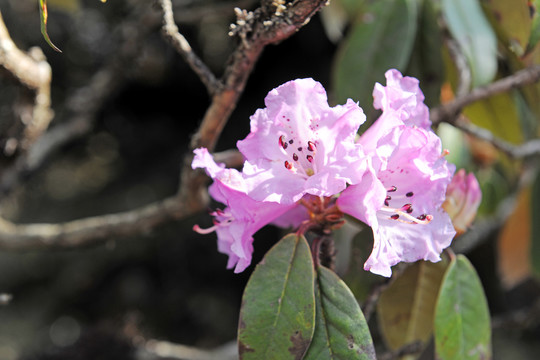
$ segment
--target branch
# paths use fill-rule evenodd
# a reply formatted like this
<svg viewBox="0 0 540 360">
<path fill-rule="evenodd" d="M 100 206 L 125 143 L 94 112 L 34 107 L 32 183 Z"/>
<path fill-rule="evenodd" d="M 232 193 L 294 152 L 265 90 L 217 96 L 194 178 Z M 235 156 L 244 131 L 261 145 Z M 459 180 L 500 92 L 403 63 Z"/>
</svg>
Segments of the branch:
<svg viewBox="0 0 540 360">
<path fill-rule="evenodd" d="M 96 244 L 115 237 L 124 237 L 147 232 L 153 228 L 169 220 L 179 219 L 200 210 L 201 206 L 188 209 L 179 202 L 177 197 L 170 197 L 158 202 L 153 203 L 137 209 L 125 212 L 93 217 L 56 224 L 16 224 L 0 218 L 0 247 L 4 250 L 28 250 L 62 248 L 70 248 Z"/>
<path fill-rule="evenodd" d="M 213 96 L 211 104 L 205 115 L 198 131 L 192 138 L 191 149 L 206 147 L 212 152 L 223 129 L 230 115 L 234 109 L 245 87 L 246 82 L 265 46 L 269 44 L 275 44 L 294 34 L 299 28 L 308 23 L 312 16 L 326 4 L 327 0 L 299 0 L 294 2 L 284 11 L 271 11 L 270 7 L 261 7 L 245 18 L 240 18 L 235 28 L 242 40 L 230 58 L 222 80 L 223 88 Z"/>
<path fill-rule="evenodd" d="M 499 80 L 489 85 L 473 89 L 470 93 L 456 98 L 452 101 L 446 104 L 433 109 L 430 113 L 430 117 L 434 125 L 444 122 L 454 124 L 459 114 L 465 106 L 492 96 L 496 94 L 506 92 L 510 90 L 534 83 L 540 80 L 540 65 L 535 65 L 519 71 L 512 75 Z"/>
<path fill-rule="evenodd" d="M 19 225 L 0 218 L 0 249 L 19 250 L 59 248 L 69 248 L 96 244 L 115 237 L 126 237 L 149 231 L 167 221 L 180 219 L 202 210 L 209 201 L 206 189 L 207 178 L 201 170 L 191 170 L 192 153 L 188 153 L 185 157 L 178 194 L 140 208 L 116 214 L 109 214 L 56 224 L 29 224 Z M 214 95 L 210 106 L 197 133 L 192 140 L 192 148 L 204 146 L 212 151 L 223 128 L 244 89 L 247 79 L 263 49 L 268 44 L 277 43 L 293 34 L 302 26 L 325 4 L 327 0 L 301 0 L 294 3 L 284 12 L 269 12 L 268 7 L 258 9 L 253 17 L 252 22 L 242 36 L 243 40 L 233 54 L 224 76 L 223 87 Z M 237 152 L 228 152 L 224 157 L 238 164 L 243 160 Z"/>
<path fill-rule="evenodd" d="M 457 128 L 479 139 L 489 142 L 496 148 L 502 151 L 512 158 L 516 159 L 540 155 L 540 139 L 533 139 L 519 145 L 512 144 L 495 136 L 490 131 L 466 121 L 461 118 L 458 118 L 453 121 L 452 125 Z"/>
<path fill-rule="evenodd" d="M 126 237 L 148 232 L 160 225 L 170 221 L 179 220 L 204 210 L 208 201 L 208 196 L 203 185 L 206 184 L 207 178 L 203 172 L 192 172 L 194 186 L 189 203 L 184 202 L 176 195 L 129 211 L 86 218 L 62 223 L 52 224 L 43 223 L 39 224 L 15 224 L 0 217 L 0 249 L 18 251 L 42 249 L 72 248 L 97 244 L 112 238 Z M 243 156 L 237 151 L 233 150 L 214 154 L 216 162 L 223 162 L 229 167 L 239 167 L 243 162 Z"/>
<path fill-rule="evenodd" d="M 444 122 L 450 124 L 479 139 L 484 140 L 489 142 L 512 158 L 521 158 L 540 155 L 540 139 L 534 139 L 520 145 L 514 145 L 495 136 L 489 131 L 461 119 L 459 115 L 465 106 L 470 104 L 490 97 L 496 94 L 506 92 L 510 90 L 538 82 L 540 79 L 540 65 L 535 65 L 519 71 L 512 75 L 497 81 L 487 86 L 477 88 L 465 95 L 456 97 L 453 101 L 431 110 L 430 117 L 434 125 Z"/>
<path fill-rule="evenodd" d="M 18 49 L 12 40 L 4 23 L 1 12 L 0 13 L 0 65 L 10 72 L 21 84 L 35 91 L 35 102 L 33 107 L 32 116 L 30 123 L 26 125 L 22 146 L 24 149 L 35 141 L 48 126 L 53 117 L 53 113 L 50 107 L 50 88 L 52 73 L 51 68 L 42 52 L 39 48 L 33 48 L 28 55 Z"/>
<path fill-rule="evenodd" d="M 66 107 L 68 111 L 68 120 L 52 127 L 34 142 L 29 148 L 26 154 L 21 155 L 9 168 L 3 169 L 0 181 L 0 193 L 5 194 L 10 192 L 16 184 L 23 180 L 41 167 L 46 160 L 63 146 L 68 143 L 89 133 L 93 128 L 97 113 L 102 109 L 104 103 L 125 83 L 125 72 L 131 68 L 130 64 L 140 51 L 140 46 L 126 46 L 126 43 L 141 44 L 143 40 L 152 30 L 152 24 L 158 24 L 161 18 L 158 12 L 148 12 L 148 4 L 134 7 L 129 17 L 115 28 L 114 32 L 123 36 L 118 47 L 120 50 L 108 58 L 108 62 L 97 71 L 86 85 L 74 90 L 66 101 Z M 133 29 L 138 29 L 134 33 Z"/>
<path fill-rule="evenodd" d="M 175 23 L 174 18 L 171 0 L 160 0 L 160 3 L 163 10 L 163 22 L 164 20 L 163 30 L 173 45 L 192 69 L 195 72 L 206 87 L 209 94 L 212 95 L 220 91 L 222 85 L 220 81 L 216 78 L 212 72 L 200 58 L 193 52 L 191 47 L 185 37 L 180 33 L 178 28 Z"/>
</svg>

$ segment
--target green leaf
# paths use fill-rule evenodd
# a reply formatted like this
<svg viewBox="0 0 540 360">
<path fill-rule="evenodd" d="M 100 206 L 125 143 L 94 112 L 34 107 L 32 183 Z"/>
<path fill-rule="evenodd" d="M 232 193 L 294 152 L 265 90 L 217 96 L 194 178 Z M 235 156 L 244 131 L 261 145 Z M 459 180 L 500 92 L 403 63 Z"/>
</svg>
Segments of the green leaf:
<svg viewBox="0 0 540 360">
<path fill-rule="evenodd" d="M 531 231 L 532 239 L 531 250 L 530 254 L 533 272 L 536 276 L 540 278 L 540 222 L 536 220 L 537 221 L 531 221 Z M 530 219 L 540 219 L 540 202 L 537 200 L 540 199 L 540 171 L 538 171 L 537 175 L 532 188 L 532 194 L 531 199 L 536 199 L 531 202 L 531 212 Z"/>
<path fill-rule="evenodd" d="M 437 302 L 435 316 L 435 347 L 437 360 L 454 360 L 491 359 L 491 335 L 489 311 L 481 283 L 474 269 L 468 260 L 461 254 L 452 263 L 445 274 Z"/>
<path fill-rule="evenodd" d="M 539 15 L 540 7 L 540 0 L 532 0 L 530 5 L 534 9 L 534 13 L 532 19 L 531 31 L 527 47 L 527 53 L 531 52 L 535 48 L 537 44 L 540 39 L 540 13 Z"/>
<path fill-rule="evenodd" d="M 521 124 L 517 107 L 513 97 L 512 93 L 502 93 L 474 103 L 464 109 L 464 114 L 475 124 L 489 130 L 495 135 L 508 141 L 517 144 L 521 143 L 523 139 Z"/>
<path fill-rule="evenodd" d="M 407 71 L 407 75 L 416 77 L 420 81 L 420 85 L 425 97 L 425 103 L 430 107 L 434 106 L 440 103 L 440 94 L 441 88 L 444 78 L 444 66 L 442 56 L 442 42 L 441 30 L 438 24 L 437 14 L 432 1 L 423 0 L 420 9 L 420 13 L 417 34 Z"/>
<path fill-rule="evenodd" d="M 472 75 L 472 86 L 476 87 L 490 83 L 495 77 L 497 70 L 497 42 L 495 34 L 488 22 L 481 8 L 478 0 L 442 0 L 442 11 L 449 29 L 452 35 L 458 43 L 467 59 Z"/>
<path fill-rule="evenodd" d="M 491 0 L 488 2 L 484 2 L 483 5 L 496 31 L 497 35 L 501 42 L 518 56 L 522 56 L 525 51 L 531 31 L 531 18 L 527 0 L 517 0 L 512 1 L 504 0 Z"/>
<path fill-rule="evenodd" d="M 334 64 L 332 76 L 336 101 L 341 103 L 349 97 L 359 101 L 360 105 L 365 108 L 371 108 L 374 83 L 384 81 L 384 72 L 391 68 L 404 69 L 408 62 L 414 43 L 417 19 L 417 5 L 416 0 L 380 0 L 373 3 L 366 13 L 362 14 L 352 28 L 348 36 L 338 51 Z"/>
<path fill-rule="evenodd" d="M 326 360 L 351 359 L 376 360 L 374 347 L 368 327 L 357 301 L 351 291 L 337 275 L 327 268 L 319 267 L 317 273 L 318 287 L 316 291 L 316 302 L 317 306 L 315 331 L 312 342 L 304 360 Z"/>
<path fill-rule="evenodd" d="M 315 274 L 310 249 L 304 237 L 290 234 L 278 242 L 265 256 L 255 269 L 249 280 L 244 292 L 240 314 L 238 337 L 240 359 L 301 359 L 308 347 L 312 339 L 315 326 L 315 303 L 314 288 Z"/>
<path fill-rule="evenodd" d="M 48 19 L 47 2 L 46 0 L 40 0 L 40 14 L 41 32 L 45 40 L 51 48 L 58 52 L 62 52 L 61 50 L 52 43 L 47 32 L 47 23 Z"/>
<path fill-rule="evenodd" d="M 416 341 L 422 341 L 425 345 L 429 340 L 433 331 L 433 323 L 436 301 L 443 277 L 449 264 L 449 260 L 445 259 L 437 263 L 433 263 L 425 261 L 419 261 L 408 267 L 400 277 L 387 289 L 381 294 L 377 307 L 378 319 L 382 335 L 389 347 L 394 350 Z"/>
</svg>

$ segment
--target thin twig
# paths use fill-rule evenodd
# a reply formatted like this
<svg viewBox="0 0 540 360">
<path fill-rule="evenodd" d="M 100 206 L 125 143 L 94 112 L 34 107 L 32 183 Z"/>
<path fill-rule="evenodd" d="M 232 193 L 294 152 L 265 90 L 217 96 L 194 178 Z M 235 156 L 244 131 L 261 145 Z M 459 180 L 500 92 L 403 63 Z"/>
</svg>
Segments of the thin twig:
<svg viewBox="0 0 540 360">
<path fill-rule="evenodd" d="M 188 208 L 179 202 L 177 197 L 173 196 L 137 209 L 120 213 L 104 215 L 56 224 L 16 224 L 0 218 L 0 247 L 4 250 L 32 250 L 62 248 L 69 248 L 92 245 L 111 239 L 145 233 L 159 225 L 171 220 L 179 219 L 201 210 L 201 206 Z"/>
<path fill-rule="evenodd" d="M 178 27 L 175 23 L 174 18 L 171 0 L 159 0 L 164 13 L 163 18 L 164 23 L 163 28 L 164 33 L 166 34 L 177 51 L 181 54 L 184 59 L 192 69 L 195 72 L 206 87 L 209 94 L 212 95 L 218 93 L 223 85 L 206 65 L 193 51 L 190 45 L 183 35 L 179 31 Z"/>
<path fill-rule="evenodd" d="M 430 113 L 430 117 L 434 125 L 444 122 L 454 124 L 463 108 L 470 104 L 490 97 L 494 95 L 531 84 L 535 83 L 540 80 L 540 65 L 535 65 L 519 71 L 512 75 L 499 80 L 489 85 L 473 89 L 470 93 L 457 97 L 449 103 L 442 105 L 434 109 Z"/>
<path fill-rule="evenodd" d="M 191 166 L 192 155 L 188 153 L 185 158 L 178 195 L 130 211 L 93 217 L 57 224 L 16 224 L 0 218 L 0 248 L 10 250 L 43 249 L 65 247 L 69 248 L 96 244 L 111 238 L 127 237 L 151 230 L 167 221 L 180 219 L 204 209 L 208 201 L 206 186 L 207 179 L 201 171 L 192 171 Z M 212 102 L 192 143 L 193 148 L 203 146 L 213 150 L 223 127 L 238 101 L 248 77 L 264 47 L 268 44 L 276 43 L 292 35 L 302 26 L 325 4 L 327 0 L 303 0 L 291 4 L 286 13 L 279 14 L 268 13 L 260 9 L 254 18 L 253 29 L 240 44 L 234 53 L 225 73 L 224 87 L 213 97 Z M 240 159 L 236 152 L 227 154 L 238 163 Z"/>
<path fill-rule="evenodd" d="M 497 81 L 489 85 L 472 90 L 470 93 L 457 97 L 449 103 L 445 104 L 431 110 L 430 117 L 434 125 L 444 122 L 450 124 L 475 137 L 489 142 L 512 158 L 521 158 L 540 155 L 540 140 L 534 139 L 519 145 L 512 144 L 497 137 L 487 130 L 465 121 L 460 116 L 461 111 L 469 104 L 485 99 L 497 94 L 538 82 L 540 79 L 540 65 L 535 65 L 519 71 L 512 75 Z"/>
<path fill-rule="evenodd" d="M 486 141 L 490 143 L 496 148 L 502 151 L 510 157 L 516 159 L 540 155 L 540 139 L 533 139 L 519 145 L 512 144 L 494 135 L 491 131 L 475 125 L 469 122 L 465 121 L 460 117 L 452 123 L 453 126 L 471 135 L 478 139 Z"/>
<path fill-rule="evenodd" d="M 308 23 L 312 16 L 326 4 L 327 0 L 300 0 L 291 3 L 284 13 L 271 12 L 266 7 L 257 9 L 249 23 L 241 25 L 249 29 L 229 59 L 223 78 L 224 88 L 213 96 L 212 102 L 205 115 L 198 131 L 192 139 L 191 148 L 205 147 L 212 152 L 220 135 L 230 115 L 234 109 L 244 89 L 248 78 L 265 46 L 277 43 L 293 35 L 299 28 Z"/>
</svg>

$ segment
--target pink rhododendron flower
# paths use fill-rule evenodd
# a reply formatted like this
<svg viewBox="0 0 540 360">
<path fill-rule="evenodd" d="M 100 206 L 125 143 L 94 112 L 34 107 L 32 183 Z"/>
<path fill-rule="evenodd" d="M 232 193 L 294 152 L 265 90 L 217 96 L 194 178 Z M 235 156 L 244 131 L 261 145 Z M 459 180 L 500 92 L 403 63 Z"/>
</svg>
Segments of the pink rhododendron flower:
<svg viewBox="0 0 540 360">
<path fill-rule="evenodd" d="M 192 164 L 192 168 L 204 168 L 214 182 L 209 188 L 209 192 L 214 199 L 227 205 L 224 210 L 217 210 L 212 213 L 215 225 L 209 229 L 202 229 L 196 225 L 193 229 L 200 233 L 209 233 L 215 231 L 218 237 L 218 250 L 229 256 L 227 268 L 235 268 L 235 273 L 242 272 L 251 262 L 253 247 L 253 234 L 261 228 L 297 206 L 296 204 L 285 205 L 274 202 L 258 202 L 247 195 L 248 185 L 241 173 L 234 169 L 228 169 L 221 165 L 216 164 L 206 148 L 195 149 L 195 156 Z"/>
<path fill-rule="evenodd" d="M 359 182 L 365 170 L 365 158 L 359 145 L 354 142 L 355 136 L 359 127 L 366 119 L 362 110 L 356 103 L 349 99 L 346 104 L 333 107 L 328 106 L 326 93 L 321 84 L 311 79 L 299 79 L 288 82 L 269 92 L 265 100 L 266 108 L 257 110 L 251 118 L 251 133 L 243 140 L 238 142 L 237 146 L 247 160 L 244 166 L 243 173 L 254 186 L 249 195 L 258 201 L 273 201 L 285 204 L 291 204 L 299 200 L 306 194 L 321 196 L 332 196 L 345 189 L 346 185 Z"/>
<path fill-rule="evenodd" d="M 396 69 L 386 72 L 387 86 L 377 84 L 374 91 L 374 106 L 382 111 L 380 118 L 355 142 L 356 131 L 365 120 L 364 112 L 351 99 L 344 105 L 329 107 L 325 89 L 312 79 L 301 79 L 288 82 L 271 91 L 265 99 L 266 108 L 257 110 L 251 118 L 251 133 L 236 144 L 246 159 L 242 172 L 216 164 L 206 149 L 196 149 L 192 168 L 204 168 L 214 182 L 209 188 L 210 196 L 226 205 L 226 209 L 214 211 L 215 227 L 204 230 L 195 225 L 195 230 L 204 233 L 216 231 L 218 238 L 218 249 L 229 256 L 228 267 L 240 273 L 250 264 L 253 250 L 253 234 L 266 224 L 297 228 L 300 234 L 311 230 L 325 235 L 342 225 L 344 213 L 350 214 L 372 227 L 374 235 L 374 248 L 364 267 L 371 272 L 386 276 L 391 276 L 391 267 L 401 261 L 412 262 L 420 259 L 438 261 L 442 250 L 448 246 L 455 234 L 449 215 L 441 208 L 455 168 L 446 162 L 439 137 L 430 129 L 429 113 L 416 79 L 402 76 Z M 456 185 L 455 196 L 466 202 L 460 187 Z"/>
<path fill-rule="evenodd" d="M 455 233 L 449 216 L 442 210 L 441 206 L 445 198 L 446 189 L 454 171 L 454 166 L 447 163 L 443 156 L 440 139 L 432 132 L 424 129 L 403 125 L 395 127 L 386 135 L 378 139 L 376 152 L 373 156 L 379 158 L 372 173 L 366 173 L 361 183 L 348 187 L 336 201 L 340 210 L 361 220 L 372 227 L 374 236 L 374 249 L 363 267 L 371 272 L 389 277 L 391 273 L 391 267 L 401 261 L 410 262 L 422 259 L 439 262 L 442 250 L 450 245 Z"/>
<path fill-rule="evenodd" d="M 405 125 L 419 127 L 425 129 L 430 129 L 431 125 L 428 108 L 424 103 L 424 96 L 419 86 L 419 82 L 416 78 L 408 77 L 403 77 L 399 70 L 391 69 L 386 72 L 385 75 L 387 82 L 386 86 L 376 83 L 373 93 L 375 108 L 383 111 L 378 120 L 369 128 L 364 133 L 360 141 L 366 152 L 375 150 L 378 140 L 396 126 Z"/>
<path fill-rule="evenodd" d="M 481 202 L 482 196 L 479 184 L 475 176 L 471 173 L 467 175 L 465 169 L 460 169 L 454 176 L 447 189 L 446 196 L 446 200 L 442 206 L 449 215 L 458 234 L 465 232 L 475 218 L 478 208 Z"/>
</svg>

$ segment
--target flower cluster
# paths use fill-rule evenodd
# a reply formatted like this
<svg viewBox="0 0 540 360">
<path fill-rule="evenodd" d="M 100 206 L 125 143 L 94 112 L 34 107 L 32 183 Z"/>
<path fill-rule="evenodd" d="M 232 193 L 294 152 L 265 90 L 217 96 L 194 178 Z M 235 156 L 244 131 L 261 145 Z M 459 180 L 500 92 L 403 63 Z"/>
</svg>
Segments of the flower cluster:
<svg viewBox="0 0 540 360">
<path fill-rule="evenodd" d="M 357 131 L 365 119 L 364 111 L 350 98 L 346 104 L 330 107 L 323 86 L 312 79 L 301 79 L 288 82 L 271 91 L 265 99 L 266 108 L 257 110 L 251 118 L 251 132 L 245 139 L 238 142 L 237 146 L 246 159 L 242 172 L 216 164 L 206 149 L 196 149 L 192 168 L 203 168 L 214 181 L 209 190 L 212 197 L 227 206 L 213 213 L 215 225 L 209 229 L 193 228 L 200 233 L 217 232 L 219 251 L 229 256 L 228 267 L 240 273 L 250 264 L 253 250 L 253 234 L 266 224 L 298 228 L 301 233 L 310 230 L 326 232 L 341 224 L 345 213 L 362 221 L 373 229 L 374 239 L 373 251 L 365 264 L 365 269 L 384 276 L 391 276 L 391 267 L 401 261 L 412 262 L 420 259 L 438 261 L 442 250 L 449 246 L 455 232 L 450 217 L 442 208 L 447 188 L 456 168 L 445 160 L 440 139 L 430 128 L 429 112 L 416 79 L 402 76 L 396 69 L 386 72 L 387 86 L 376 84 L 374 91 L 374 106 L 382 111 L 380 118 L 357 139 Z"/>
</svg>

